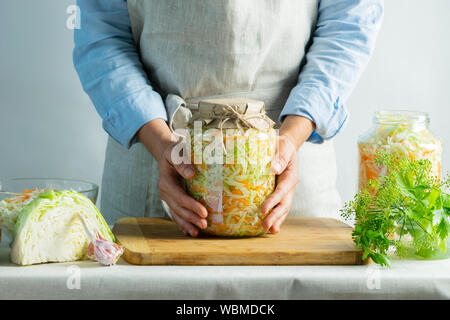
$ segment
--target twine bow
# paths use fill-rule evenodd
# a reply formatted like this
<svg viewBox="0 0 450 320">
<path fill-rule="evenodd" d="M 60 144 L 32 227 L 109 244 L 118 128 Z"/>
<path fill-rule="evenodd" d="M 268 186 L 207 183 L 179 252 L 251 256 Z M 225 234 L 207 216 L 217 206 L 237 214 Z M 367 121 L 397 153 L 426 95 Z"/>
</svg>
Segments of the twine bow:
<svg viewBox="0 0 450 320">
<path fill-rule="evenodd" d="M 220 132 L 221 136 L 223 136 L 223 131 L 225 123 L 229 121 L 234 121 L 238 129 L 251 128 L 257 129 L 261 129 L 255 124 L 248 120 L 259 119 L 266 122 L 268 129 L 273 125 L 273 121 L 263 112 L 251 114 L 247 114 L 238 112 L 235 107 L 234 107 L 229 104 L 221 104 L 221 112 L 216 112 L 216 110 L 210 115 L 208 115 L 206 119 L 204 115 L 197 111 L 190 121 L 189 124 L 191 124 L 195 121 L 200 120 L 210 123 L 214 120 L 218 120 L 217 128 Z M 198 104 L 190 103 L 185 104 L 189 109 L 194 110 L 198 110 Z M 222 138 L 221 143 L 224 154 L 227 155 L 227 150 L 224 142 Z"/>
<path fill-rule="evenodd" d="M 194 117 L 191 118 L 190 124 L 197 120 L 219 120 L 218 129 L 222 132 L 225 123 L 231 120 L 236 120 L 236 126 L 240 129 L 244 128 L 248 128 L 261 129 L 258 126 L 247 120 L 255 119 L 259 119 L 266 122 L 268 127 L 271 127 L 273 124 L 272 120 L 263 112 L 262 113 L 252 114 L 246 115 L 248 114 L 238 112 L 234 107 L 228 104 L 223 104 L 225 105 L 221 105 L 222 109 L 222 113 L 217 114 L 215 111 L 213 114 L 206 116 L 209 118 L 205 119 L 205 116 L 200 113 L 196 113 Z M 189 103 L 185 105 L 192 110 L 198 110 L 198 104 Z M 240 125 L 243 124 L 244 126 Z"/>
<path fill-rule="evenodd" d="M 169 94 L 166 100 L 166 104 L 170 118 L 169 125 L 173 132 L 181 138 L 185 138 L 183 135 L 176 133 L 175 129 L 181 128 L 185 129 L 196 121 L 200 121 L 208 128 L 214 128 L 219 130 L 223 137 L 223 131 L 227 123 L 232 122 L 237 129 L 242 129 L 251 128 L 259 130 L 263 130 L 273 127 L 274 123 L 264 112 L 264 104 L 260 101 L 248 99 L 218 99 L 213 99 L 187 102 L 182 98 L 176 95 Z M 222 138 L 222 145 L 225 155 L 227 152 Z"/>
</svg>

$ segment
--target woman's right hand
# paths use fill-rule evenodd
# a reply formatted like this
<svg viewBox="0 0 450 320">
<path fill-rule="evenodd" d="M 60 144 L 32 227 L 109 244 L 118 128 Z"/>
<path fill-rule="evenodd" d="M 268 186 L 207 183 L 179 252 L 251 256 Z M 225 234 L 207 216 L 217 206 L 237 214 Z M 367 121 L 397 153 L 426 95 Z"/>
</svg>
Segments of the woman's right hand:
<svg viewBox="0 0 450 320">
<path fill-rule="evenodd" d="M 198 235 L 198 228 L 203 229 L 207 227 L 207 223 L 206 218 L 208 213 L 205 207 L 187 194 L 183 188 L 183 179 L 192 179 L 195 173 L 191 164 L 183 164 L 175 165 L 171 158 L 172 151 L 174 143 L 166 148 L 163 155 L 159 161 L 159 181 L 158 185 L 161 199 L 167 203 L 171 210 L 173 219 L 185 234 L 189 234 L 194 237 Z"/>
<path fill-rule="evenodd" d="M 168 127 L 165 121 L 161 119 L 156 119 L 147 123 L 139 130 L 138 135 L 139 140 L 141 141 L 157 160 L 159 165 L 159 181 L 158 185 L 161 199 L 165 201 L 171 210 L 172 218 L 178 225 L 182 232 L 187 235 L 188 234 L 194 237 L 198 235 L 200 229 L 206 228 L 207 224 L 206 218 L 208 214 L 207 209 L 200 203 L 188 195 L 183 188 L 183 179 L 189 179 L 193 177 L 195 173 L 193 166 L 189 164 L 175 164 L 172 160 L 172 151 L 178 141 Z"/>
</svg>

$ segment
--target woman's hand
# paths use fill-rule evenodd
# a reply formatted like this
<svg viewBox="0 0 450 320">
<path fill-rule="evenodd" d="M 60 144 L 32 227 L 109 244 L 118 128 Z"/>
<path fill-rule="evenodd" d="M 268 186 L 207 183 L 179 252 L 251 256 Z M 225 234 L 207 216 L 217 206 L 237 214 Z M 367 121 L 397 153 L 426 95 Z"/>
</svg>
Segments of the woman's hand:
<svg viewBox="0 0 450 320">
<path fill-rule="evenodd" d="M 198 235 L 199 229 L 203 229 L 207 227 L 207 223 L 206 218 L 208 213 L 205 207 L 187 194 L 183 188 L 183 179 L 192 179 L 195 173 L 192 165 L 186 164 L 175 165 L 172 161 L 171 156 L 174 144 L 167 147 L 163 154 L 162 158 L 158 161 L 159 165 L 159 181 L 158 185 L 161 199 L 165 201 L 172 210 L 172 218 L 178 225 L 185 234 L 189 234 L 194 237 Z"/>
<path fill-rule="evenodd" d="M 297 151 L 293 144 L 286 137 L 280 136 L 278 138 L 278 143 L 277 154 L 272 162 L 271 169 L 273 173 L 277 174 L 276 179 L 276 189 L 264 202 L 261 208 L 262 213 L 270 212 L 263 221 L 263 227 L 273 233 L 278 233 L 281 225 L 284 221 L 289 212 L 298 179 Z"/>
<path fill-rule="evenodd" d="M 207 227 L 207 223 L 206 218 L 208 213 L 206 208 L 187 194 L 183 188 L 183 179 L 191 179 L 195 174 L 193 166 L 189 164 L 175 164 L 172 160 L 172 151 L 178 140 L 170 130 L 164 120 L 160 119 L 156 119 L 149 122 L 140 129 L 138 133 L 138 138 L 152 154 L 158 162 L 159 166 L 159 187 L 161 199 L 165 201 L 171 209 L 172 219 L 176 222 L 183 233 L 196 237 L 199 232 L 199 228 L 203 229 Z"/>
<path fill-rule="evenodd" d="M 306 118 L 298 116 L 287 116 L 284 120 L 279 132 L 278 140 L 277 153 L 272 161 L 271 168 L 272 172 L 276 174 L 276 189 L 265 201 L 261 207 L 261 213 L 269 213 L 263 221 L 264 228 L 272 233 L 276 233 L 280 231 L 280 226 L 284 221 L 289 212 L 298 179 L 297 151 L 306 139 L 310 136 L 314 129 L 314 123 L 310 120 Z"/>
</svg>

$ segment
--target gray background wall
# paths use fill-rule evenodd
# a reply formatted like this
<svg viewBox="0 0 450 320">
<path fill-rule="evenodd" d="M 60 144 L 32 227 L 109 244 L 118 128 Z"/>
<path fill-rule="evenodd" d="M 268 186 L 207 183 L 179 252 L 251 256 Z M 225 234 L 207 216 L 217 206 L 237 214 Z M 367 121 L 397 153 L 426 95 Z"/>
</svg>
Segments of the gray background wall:
<svg viewBox="0 0 450 320">
<path fill-rule="evenodd" d="M 0 178 L 40 176 L 81 178 L 100 183 L 103 165 L 106 136 L 101 127 L 101 122 L 89 100 L 82 90 L 72 64 L 71 54 L 73 46 L 72 31 L 66 28 L 66 8 L 75 2 L 67 0 L 0 0 Z M 374 56 L 351 97 L 347 102 L 351 117 L 349 124 L 336 140 L 337 157 L 339 170 L 338 186 L 344 200 L 351 198 L 356 188 L 357 157 L 356 138 L 370 125 L 373 112 L 378 109 L 398 107 L 404 109 L 424 110 L 431 114 L 433 131 L 442 138 L 445 144 L 450 143 L 450 131 L 447 126 L 450 119 L 450 18 L 450 0 L 385 0 L 385 18 Z M 448 152 L 444 156 L 443 168 L 450 168 Z"/>
</svg>

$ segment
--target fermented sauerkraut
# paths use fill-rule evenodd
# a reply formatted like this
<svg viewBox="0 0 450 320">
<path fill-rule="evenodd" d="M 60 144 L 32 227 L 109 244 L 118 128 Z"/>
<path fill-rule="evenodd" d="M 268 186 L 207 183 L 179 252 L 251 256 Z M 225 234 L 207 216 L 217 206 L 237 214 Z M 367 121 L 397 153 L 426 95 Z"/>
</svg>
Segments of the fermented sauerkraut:
<svg viewBox="0 0 450 320">
<path fill-rule="evenodd" d="M 192 158 L 196 173 L 194 178 L 187 180 L 187 190 L 197 200 L 206 206 L 209 213 L 207 219 L 208 225 L 203 233 L 222 236 L 256 236 L 266 233 L 262 223 L 265 216 L 261 211 L 261 206 L 265 199 L 273 192 L 275 185 L 275 175 L 271 173 L 270 168 L 271 161 L 275 153 L 276 132 L 274 129 L 260 130 L 252 128 L 228 129 L 226 133 L 220 130 L 206 130 L 196 134 L 191 129 Z M 221 145 L 223 153 L 215 162 L 208 158 L 208 148 L 218 141 Z M 202 163 L 195 163 L 194 154 L 199 152 L 203 153 Z M 216 163 L 222 157 L 222 163 Z M 196 144 L 196 140 L 201 142 Z"/>
<path fill-rule="evenodd" d="M 412 160 L 427 159 L 431 162 L 433 174 L 439 179 L 441 178 L 441 164 L 442 144 L 440 140 L 431 133 L 428 127 L 429 123 L 429 118 L 427 113 L 407 111 L 380 111 L 375 114 L 373 127 L 365 134 L 358 139 L 358 146 L 360 158 L 359 175 L 359 189 L 362 190 L 368 181 L 377 177 L 383 173 L 383 169 L 375 164 L 375 156 L 378 151 L 382 151 L 394 154 L 401 157 L 407 157 Z"/>
</svg>

